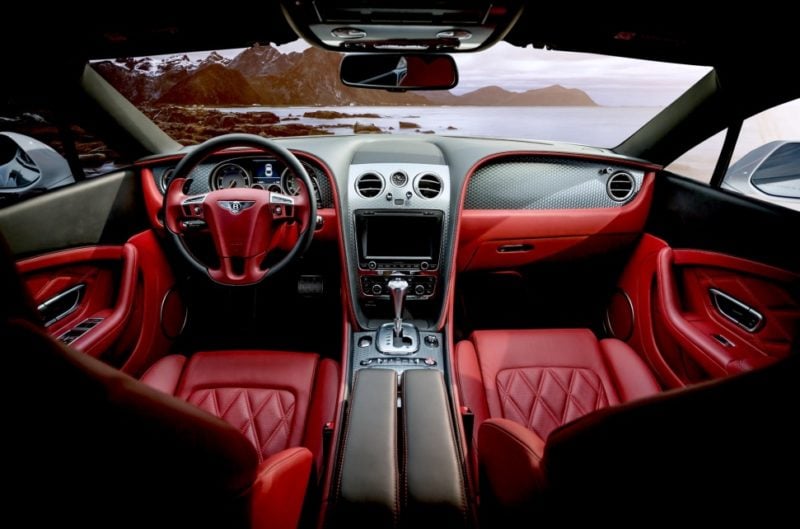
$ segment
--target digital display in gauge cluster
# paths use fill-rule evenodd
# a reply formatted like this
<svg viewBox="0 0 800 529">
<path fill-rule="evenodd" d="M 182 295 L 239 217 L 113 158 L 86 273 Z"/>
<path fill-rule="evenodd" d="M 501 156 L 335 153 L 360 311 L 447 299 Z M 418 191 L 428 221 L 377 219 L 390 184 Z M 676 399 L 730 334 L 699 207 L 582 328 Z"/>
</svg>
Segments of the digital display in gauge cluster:
<svg viewBox="0 0 800 529">
<path fill-rule="evenodd" d="M 264 189 L 270 189 L 271 186 L 280 186 L 281 171 L 282 167 L 279 167 L 277 163 L 271 160 L 255 160 L 253 163 L 253 183 L 258 184 Z"/>
</svg>

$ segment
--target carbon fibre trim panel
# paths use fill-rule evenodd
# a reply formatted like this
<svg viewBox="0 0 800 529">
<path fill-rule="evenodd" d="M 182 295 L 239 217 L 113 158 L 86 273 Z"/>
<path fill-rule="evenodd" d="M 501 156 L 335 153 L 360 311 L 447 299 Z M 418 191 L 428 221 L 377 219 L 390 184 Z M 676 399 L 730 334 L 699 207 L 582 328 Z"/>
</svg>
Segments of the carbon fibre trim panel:
<svg viewBox="0 0 800 529">
<path fill-rule="evenodd" d="M 631 201 L 641 188 L 645 171 L 618 166 L 611 166 L 599 162 L 558 158 L 517 156 L 490 162 L 476 170 L 469 183 L 464 205 L 465 209 L 579 209 L 619 207 Z M 613 200 L 606 191 L 607 179 L 621 169 L 633 176 L 635 184 L 634 192 L 624 201 Z"/>
</svg>

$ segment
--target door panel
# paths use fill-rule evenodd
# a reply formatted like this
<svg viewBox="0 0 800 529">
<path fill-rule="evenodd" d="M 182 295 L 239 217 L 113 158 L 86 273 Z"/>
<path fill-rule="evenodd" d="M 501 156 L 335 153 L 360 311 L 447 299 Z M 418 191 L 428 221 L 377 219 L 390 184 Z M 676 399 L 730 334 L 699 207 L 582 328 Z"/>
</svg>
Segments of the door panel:
<svg viewBox="0 0 800 529">
<path fill-rule="evenodd" d="M 18 268 L 46 323 L 48 332 L 75 348 L 137 376 L 154 361 L 168 352 L 186 321 L 185 306 L 175 287 L 175 279 L 156 235 L 149 227 L 141 196 L 140 180 L 134 171 L 123 171 L 53 191 L 0 210 L 0 228 L 17 260 Z"/>
<path fill-rule="evenodd" d="M 135 294 L 138 271 L 138 251 L 131 243 L 120 246 L 82 248 L 51 253 L 20 261 L 18 267 L 40 312 L 47 311 L 47 305 L 66 293 L 80 291 L 74 305 L 64 306 L 62 311 L 47 315 L 48 331 L 55 337 L 74 348 L 96 357 L 106 356 L 119 339 L 131 319 L 136 300 Z"/>
<path fill-rule="evenodd" d="M 675 387 L 749 370 L 783 358 L 800 346 L 800 258 L 792 242 L 800 232 L 800 216 L 795 212 L 758 203 L 663 173 L 658 179 L 647 231 L 626 267 L 607 313 L 606 327 L 609 333 L 624 339 L 645 358 L 666 387 Z"/>
<path fill-rule="evenodd" d="M 769 364 L 788 355 L 795 339 L 800 318 L 800 306 L 795 288 L 798 280 L 798 276 L 755 263 L 744 264 L 740 259 L 700 252 L 685 252 L 664 247 L 657 256 L 654 320 L 666 331 L 659 342 L 660 347 L 680 351 L 692 365 L 698 366 L 710 377 L 719 377 L 738 373 Z M 693 382 L 692 370 L 684 363 L 682 373 L 679 367 L 672 370 L 682 374 L 683 382 Z M 706 261 L 714 262 L 713 266 L 706 265 Z"/>
<path fill-rule="evenodd" d="M 18 267 L 36 304 L 42 313 L 49 301 L 56 300 L 53 306 L 64 315 L 52 314 L 45 316 L 47 332 L 73 348 L 99 358 L 127 372 L 138 375 L 149 365 L 167 352 L 173 341 L 182 331 L 186 316 L 186 309 L 175 288 L 175 279 L 153 232 L 148 230 L 134 236 L 125 245 L 86 247 L 50 253 L 19 261 Z M 58 306 L 59 297 L 66 292 L 69 301 Z"/>
</svg>

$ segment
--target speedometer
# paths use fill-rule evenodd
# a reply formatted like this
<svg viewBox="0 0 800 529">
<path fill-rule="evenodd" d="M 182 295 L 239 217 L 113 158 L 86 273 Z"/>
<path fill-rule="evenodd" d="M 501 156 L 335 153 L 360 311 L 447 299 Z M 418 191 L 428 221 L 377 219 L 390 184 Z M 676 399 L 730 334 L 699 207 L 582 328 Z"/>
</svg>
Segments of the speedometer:
<svg viewBox="0 0 800 529">
<path fill-rule="evenodd" d="M 226 163 L 219 166 L 212 172 L 210 186 L 214 189 L 241 188 L 246 188 L 251 186 L 251 178 L 249 173 L 242 167 L 233 163 Z"/>
</svg>

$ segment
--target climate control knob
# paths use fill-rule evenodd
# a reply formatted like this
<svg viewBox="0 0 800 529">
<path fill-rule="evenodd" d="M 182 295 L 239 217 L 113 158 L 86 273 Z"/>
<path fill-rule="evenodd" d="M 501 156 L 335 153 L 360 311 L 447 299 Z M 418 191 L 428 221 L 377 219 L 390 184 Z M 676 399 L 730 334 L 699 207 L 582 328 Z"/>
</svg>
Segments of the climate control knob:
<svg viewBox="0 0 800 529">
<path fill-rule="evenodd" d="M 373 295 L 379 295 L 383 293 L 383 289 L 382 285 L 378 284 L 374 284 L 371 289 Z"/>
<path fill-rule="evenodd" d="M 417 284 L 414 288 L 414 292 L 417 296 L 421 296 L 425 294 L 425 289 L 424 285 L 421 284 Z"/>
</svg>

